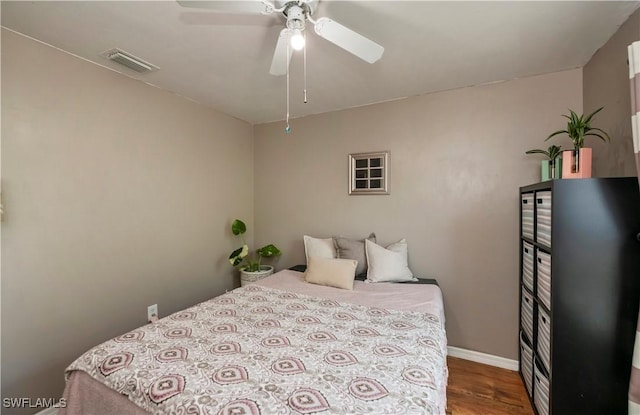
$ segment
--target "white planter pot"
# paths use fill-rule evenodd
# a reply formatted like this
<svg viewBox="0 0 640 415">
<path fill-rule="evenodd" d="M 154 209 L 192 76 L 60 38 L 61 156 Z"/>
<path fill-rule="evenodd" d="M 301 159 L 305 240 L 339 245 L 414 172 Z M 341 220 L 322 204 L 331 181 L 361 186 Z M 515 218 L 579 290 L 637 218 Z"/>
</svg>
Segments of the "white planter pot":
<svg viewBox="0 0 640 415">
<path fill-rule="evenodd" d="M 241 281 L 241 286 L 244 286 L 250 283 L 253 283 L 274 273 L 274 267 L 267 265 L 261 265 L 261 270 L 253 272 L 245 271 L 244 269 L 240 269 Z"/>
</svg>

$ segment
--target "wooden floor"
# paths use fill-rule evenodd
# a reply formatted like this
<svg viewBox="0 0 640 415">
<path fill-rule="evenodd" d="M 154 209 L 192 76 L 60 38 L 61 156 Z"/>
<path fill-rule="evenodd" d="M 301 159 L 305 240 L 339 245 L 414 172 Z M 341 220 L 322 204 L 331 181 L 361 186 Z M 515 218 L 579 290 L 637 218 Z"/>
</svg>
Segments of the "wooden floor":
<svg viewBox="0 0 640 415">
<path fill-rule="evenodd" d="M 518 372 L 512 371 L 448 356 L 449 375 L 447 393 L 447 414 L 454 415 L 530 415 L 534 414 L 523 383 Z"/>
</svg>

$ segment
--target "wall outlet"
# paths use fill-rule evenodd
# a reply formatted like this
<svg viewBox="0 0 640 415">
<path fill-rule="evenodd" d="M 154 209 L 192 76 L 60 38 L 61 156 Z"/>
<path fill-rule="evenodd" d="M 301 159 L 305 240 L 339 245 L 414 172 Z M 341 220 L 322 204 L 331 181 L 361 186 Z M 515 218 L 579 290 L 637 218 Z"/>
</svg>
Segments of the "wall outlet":
<svg viewBox="0 0 640 415">
<path fill-rule="evenodd" d="M 157 321 L 158 319 L 158 308 L 157 304 L 152 305 L 148 306 L 147 311 L 147 316 L 148 322 L 152 323 Z"/>
</svg>

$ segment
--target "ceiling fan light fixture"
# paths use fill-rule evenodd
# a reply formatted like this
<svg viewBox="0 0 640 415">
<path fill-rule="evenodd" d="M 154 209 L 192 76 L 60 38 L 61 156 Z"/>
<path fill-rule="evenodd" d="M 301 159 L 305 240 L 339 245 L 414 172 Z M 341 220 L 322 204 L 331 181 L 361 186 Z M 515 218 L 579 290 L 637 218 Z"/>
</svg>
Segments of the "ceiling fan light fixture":
<svg viewBox="0 0 640 415">
<path fill-rule="evenodd" d="M 291 47 L 295 50 L 301 50 L 304 48 L 305 44 L 305 39 L 300 29 L 294 29 L 291 34 L 290 41 Z"/>
<path fill-rule="evenodd" d="M 294 50 L 303 51 L 303 102 L 307 103 L 306 63 L 305 28 L 307 22 L 313 25 L 316 34 L 368 63 L 374 63 L 380 59 L 384 51 L 384 47 L 356 32 L 326 17 L 322 17 L 316 20 L 312 18 L 313 13 L 319 0 L 253 0 L 213 1 L 177 0 L 182 7 L 198 7 L 230 12 L 242 12 L 254 14 L 268 14 L 276 12 L 281 14 L 286 20 L 286 26 L 280 31 L 271 63 L 270 73 L 277 76 L 286 75 L 286 134 L 292 130 L 289 124 L 290 112 L 290 83 L 289 70 L 291 58 Z"/>
</svg>

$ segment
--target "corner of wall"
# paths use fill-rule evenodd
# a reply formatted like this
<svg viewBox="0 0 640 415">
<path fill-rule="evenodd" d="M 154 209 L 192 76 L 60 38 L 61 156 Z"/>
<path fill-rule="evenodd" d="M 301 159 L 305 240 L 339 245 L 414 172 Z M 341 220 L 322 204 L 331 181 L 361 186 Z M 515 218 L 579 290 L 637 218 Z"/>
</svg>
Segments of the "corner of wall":
<svg viewBox="0 0 640 415">
<path fill-rule="evenodd" d="M 593 148 L 593 177 L 618 177 L 633 176 L 637 174 L 634 157 L 631 124 L 631 108 L 629 86 L 627 51 L 627 46 L 633 42 L 640 39 L 640 9 L 637 9 L 620 27 L 612 36 L 591 58 L 583 68 L 583 112 L 589 113 L 604 105 L 605 109 L 594 118 L 594 125 L 608 132 L 611 137 L 611 142 L 607 144 L 598 140 L 591 140 L 586 143 Z"/>
</svg>

